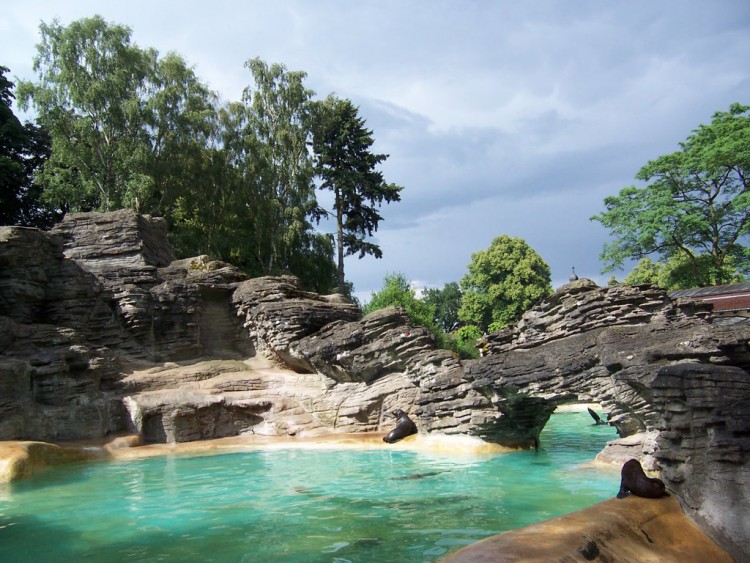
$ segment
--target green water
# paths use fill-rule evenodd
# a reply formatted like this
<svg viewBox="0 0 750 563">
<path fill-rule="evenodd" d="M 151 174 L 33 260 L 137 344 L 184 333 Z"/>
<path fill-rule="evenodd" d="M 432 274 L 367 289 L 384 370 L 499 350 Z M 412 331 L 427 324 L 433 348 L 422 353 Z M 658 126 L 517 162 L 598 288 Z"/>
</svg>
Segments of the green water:
<svg viewBox="0 0 750 563">
<path fill-rule="evenodd" d="M 340 450 L 277 450 L 205 457 L 164 457 L 135 461 L 86 464 L 59 468 L 31 480 L 0 488 L 0 561 L 340 561 L 433 561 L 455 549 L 491 535 L 579 509 L 614 496 L 619 486 L 619 472 L 579 467 L 593 457 L 614 434 L 613 428 L 592 425 L 588 413 L 555 413 L 542 436 L 542 450 L 482 456 L 462 454 L 442 455 L 384 449 L 366 451 Z"/>
</svg>

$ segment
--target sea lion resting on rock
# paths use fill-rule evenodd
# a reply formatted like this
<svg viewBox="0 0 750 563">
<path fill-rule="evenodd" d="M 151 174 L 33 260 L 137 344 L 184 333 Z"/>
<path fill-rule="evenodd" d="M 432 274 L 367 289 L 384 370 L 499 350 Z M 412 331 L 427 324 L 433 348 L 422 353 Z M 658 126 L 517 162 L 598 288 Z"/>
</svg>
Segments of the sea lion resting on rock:
<svg viewBox="0 0 750 563">
<path fill-rule="evenodd" d="M 621 472 L 621 486 L 616 498 L 623 498 L 632 493 L 637 496 L 648 498 L 658 498 L 667 495 L 664 482 L 659 479 L 647 477 L 639 461 L 631 459 L 623 465 Z"/>
<path fill-rule="evenodd" d="M 403 410 L 399 409 L 395 409 L 391 414 L 397 421 L 396 427 L 389 432 L 383 439 L 386 443 L 393 443 L 407 436 L 417 433 L 417 428 L 415 424 Z"/>
</svg>

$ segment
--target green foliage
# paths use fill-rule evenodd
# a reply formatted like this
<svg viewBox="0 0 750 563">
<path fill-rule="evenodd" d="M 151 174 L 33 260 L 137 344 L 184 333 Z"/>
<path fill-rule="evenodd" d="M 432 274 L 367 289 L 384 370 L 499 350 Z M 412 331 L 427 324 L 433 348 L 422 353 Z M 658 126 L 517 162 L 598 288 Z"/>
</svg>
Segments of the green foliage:
<svg viewBox="0 0 750 563">
<path fill-rule="evenodd" d="M 111 210 L 126 207 L 167 218 L 171 240 L 179 256 L 209 254 L 236 264 L 252 275 L 295 272 L 310 290 L 329 292 L 335 282 L 331 241 L 313 231 L 308 216 L 316 214 L 312 159 L 307 146 L 312 136 L 309 117 L 311 92 L 303 87 L 304 72 L 289 72 L 281 65 L 268 66 L 257 58 L 247 62 L 255 85 L 246 89 L 241 102 L 220 107 L 216 96 L 197 77 L 183 59 L 172 52 L 161 58 L 154 49 L 142 49 L 132 43 L 130 28 L 106 23 L 99 15 L 62 26 L 56 22 L 40 25 L 41 39 L 34 65 L 40 80 L 35 84 L 26 81 L 19 86 L 19 98 L 25 108 L 33 104 L 40 122 L 51 132 L 53 154 L 35 178 L 46 200 L 66 211 Z"/>
<path fill-rule="evenodd" d="M 501 320 L 502 321 L 494 321 L 488 326 L 487 331 L 489 333 L 497 332 L 498 331 L 512 323 L 510 323 L 506 322 Z M 534 305 L 532 303 L 532 305 L 530 307 Z"/>
<path fill-rule="evenodd" d="M 319 215 L 314 192 L 312 158 L 307 148 L 311 138 L 310 104 L 313 92 L 304 87 L 305 72 L 290 72 L 281 64 L 269 65 L 257 58 L 246 62 L 254 82 L 244 90 L 242 102 L 230 104 L 220 111 L 220 136 L 222 149 L 217 155 L 221 160 L 220 171 L 226 185 L 230 186 L 229 205 L 223 206 L 225 222 L 243 235 L 233 237 L 232 260 L 256 276 L 289 273 L 297 275 L 308 289 L 324 293 L 330 293 L 336 285 L 336 268 L 333 259 L 333 244 L 328 236 L 313 231 L 310 219 Z"/>
<path fill-rule="evenodd" d="M 386 160 L 389 155 L 373 154 L 370 150 L 373 143 L 372 132 L 365 127 L 365 120 L 358 115 L 358 110 L 349 99 L 341 100 L 332 95 L 325 100 L 315 104 L 315 120 L 313 140 L 313 148 L 316 158 L 316 173 L 322 180 L 321 188 L 331 190 L 334 195 L 333 212 L 336 222 L 337 255 L 339 291 L 343 293 L 345 281 L 344 270 L 344 257 L 358 253 L 360 259 L 369 254 L 381 259 L 382 253 L 379 246 L 368 240 L 377 229 L 382 218 L 377 208 L 384 202 L 400 201 L 399 193 L 403 188 L 394 184 L 389 184 L 384 181 L 382 173 L 376 170 L 376 166 Z"/>
<path fill-rule="evenodd" d="M 435 335 L 438 331 L 433 319 L 434 315 L 434 308 L 416 297 L 415 291 L 410 286 L 405 276 L 400 273 L 386 274 L 383 287 L 380 291 L 372 293 L 370 301 L 363 308 L 363 314 L 367 314 L 391 306 L 396 306 L 404 308 L 412 324 L 426 327 Z"/>
<path fill-rule="evenodd" d="M 673 255 L 667 263 L 654 262 L 649 258 L 642 258 L 625 279 L 624 282 L 631 285 L 652 284 L 668 290 L 688 289 L 696 287 L 694 273 L 697 267 L 701 274 L 701 279 L 709 280 L 709 285 L 714 285 L 726 283 L 736 283 L 744 281 L 744 276 L 737 271 L 733 258 L 728 259 L 722 266 L 723 270 L 718 278 L 712 277 L 715 272 L 712 257 L 704 254 L 691 259 L 683 255 Z"/>
<path fill-rule="evenodd" d="M 353 285 L 348 281 L 341 291 L 336 285 L 336 265 L 333 259 L 334 253 L 333 242 L 328 235 L 307 230 L 302 236 L 298 245 L 290 255 L 288 263 L 288 270 L 295 273 L 301 280 L 306 288 L 322 294 L 340 293 L 352 300 Z"/>
<path fill-rule="evenodd" d="M 382 219 L 377 209 L 383 202 L 398 201 L 400 187 L 385 183 L 376 168 L 388 155 L 371 154 L 372 135 L 349 100 L 329 99 L 314 103 L 313 92 L 303 85 L 307 74 L 254 58 L 245 63 L 252 78 L 240 101 L 222 104 L 180 56 L 172 52 L 162 57 L 153 49 L 143 49 L 131 42 L 131 30 L 96 16 L 76 21 L 67 26 L 41 23 L 34 68 L 39 81 L 19 83 L 19 100 L 24 110 L 32 106 L 51 139 L 51 155 L 45 163 L 26 154 L 26 192 L 42 198 L 48 207 L 62 212 L 118 209 L 124 207 L 167 218 L 171 241 L 178 256 L 206 254 L 235 264 L 251 275 L 291 273 L 299 276 L 308 289 L 328 293 L 337 285 L 340 292 L 352 294 L 343 274 L 343 253 L 382 256 L 380 248 L 368 240 Z M 316 204 L 314 178 L 320 173 L 323 188 L 335 191 L 334 211 L 339 219 L 338 240 L 314 231 L 313 224 L 327 213 Z M 43 156 L 41 129 L 28 129 L 38 153 Z M 17 161 L 12 167 L 13 174 L 21 174 Z M 338 250 L 339 268 L 333 258 Z"/>
<path fill-rule="evenodd" d="M 483 333 L 479 327 L 470 325 L 462 327 L 452 332 L 445 331 L 437 320 L 439 316 L 436 311 L 437 300 L 433 297 L 443 292 L 439 290 L 432 290 L 433 299 L 418 299 L 405 276 L 400 273 L 386 275 L 382 290 L 372 293 L 371 299 L 363 308 L 363 313 L 367 314 L 391 306 L 396 306 L 404 308 L 412 324 L 426 327 L 433 335 L 439 347 L 453 351 L 456 355 L 462 358 L 476 358 L 478 354 L 476 343 Z M 458 292 L 457 283 L 446 284 L 444 291 L 446 296 L 454 298 Z"/>
<path fill-rule="evenodd" d="M 10 70 L 0 65 L 0 225 L 16 225 L 48 228 L 61 217 L 61 212 L 41 202 L 41 188 L 33 183 L 33 175 L 49 157 L 50 149 L 50 140 L 45 131 L 30 123 L 22 125 L 11 109 L 11 105 L 13 98 L 13 83 L 4 76 Z"/>
<path fill-rule="evenodd" d="M 424 302 L 434 307 L 435 313 L 435 322 L 444 332 L 449 333 L 456 327 L 459 321 L 458 314 L 461 304 L 462 294 L 458 283 L 451 282 L 444 285 L 443 289 L 439 289 L 433 288 L 425 290 L 423 297 Z"/>
<path fill-rule="evenodd" d="M 458 314 L 461 320 L 477 326 L 482 330 L 497 329 L 517 321 L 525 311 L 552 292 L 549 266 L 542 259 L 523 239 L 502 235 L 494 239 L 488 249 L 474 253 L 467 273 L 461 281 L 463 293 L 461 307 Z"/>
<path fill-rule="evenodd" d="M 152 65 L 148 80 L 149 91 L 144 100 L 143 113 L 146 130 L 149 134 L 148 150 L 145 154 L 143 174 L 149 179 L 145 184 L 149 189 L 130 197 L 128 203 L 133 207 L 155 215 L 170 215 L 175 208 L 179 199 L 189 194 L 206 202 L 217 195 L 215 161 L 216 151 L 213 147 L 217 142 L 217 114 L 218 98 L 197 77 L 194 72 L 180 56 L 169 52 L 164 58 L 152 58 Z"/>
<path fill-rule="evenodd" d="M 449 347 L 453 350 L 462 358 L 476 358 L 480 355 L 477 346 L 477 342 L 482 336 L 482 332 L 480 328 L 474 325 L 466 325 L 461 327 L 449 335 L 455 339 L 455 344 Z"/>
<path fill-rule="evenodd" d="M 125 27 L 108 25 L 100 16 L 77 21 L 64 28 L 56 22 L 40 25 L 42 41 L 37 47 L 38 53 L 34 61 L 34 68 L 41 80 L 40 84 L 19 83 L 19 100 L 24 109 L 32 99 L 37 111 L 39 123 L 48 130 L 52 139 L 52 155 L 36 178 L 45 188 L 45 198 L 60 206 L 68 206 L 71 210 L 116 209 L 137 196 L 147 182 L 143 174 L 143 159 L 147 150 L 144 141 L 143 95 L 150 66 L 155 56 L 154 51 L 142 51 L 130 43 L 130 30 Z"/>
<path fill-rule="evenodd" d="M 300 71 L 290 72 L 281 64 L 268 65 L 257 58 L 245 62 L 255 82 L 255 88 L 247 87 L 242 95 L 246 117 L 242 133 L 241 186 L 254 228 L 252 253 L 263 273 L 270 274 L 290 270 L 291 255 L 305 243 L 306 233 L 312 229 L 307 217 L 317 212 L 317 204 L 314 197 L 313 164 L 307 146 L 310 139 L 310 101 L 314 93 L 303 86 L 306 74 Z"/>
<path fill-rule="evenodd" d="M 681 146 L 680 150 L 650 162 L 639 171 L 636 178 L 649 183 L 643 188 L 632 186 L 623 188 L 619 194 L 604 199 L 606 210 L 592 218 L 609 229 L 614 241 L 604 247 L 601 257 L 607 272 L 620 268 L 626 259 L 639 259 L 655 254 L 665 262 L 677 260 L 670 269 L 677 278 L 672 282 L 691 287 L 727 283 L 750 270 L 746 247 L 750 226 L 750 196 L 748 182 L 750 171 L 750 107 L 734 103 L 727 112 L 716 112 L 710 125 L 700 125 Z"/>
<path fill-rule="evenodd" d="M 204 154 L 215 118 L 215 97 L 178 55 L 170 53 L 162 59 L 154 49 L 142 49 L 131 43 L 130 28 L 107 23 L 99 16 L 75 21 L 65 28 L 56 22 L 40 25 L 41 40 L 33 66 L 40 79 L 39 83 L 23 82 L 19 85 L 19 98 L 23 107 L 34 106 L 40 123 L 49 131 L 52 141 L 52 155 L 35 179 L 44 189 L 44 197 L 53 204 L 72 211 L 109 210 L 130 207 L 145 213 L 169 216 L 185 193 L 192 191 L 204 198 L 205 159 Z"/>
<path fill-rule="evenodd" d="M 623 282 L 629 285 L 636 285 L 651 284 L 666 288 L 664 281 L 666 265 L 659 262 L 654 262 L 649 258 L 642 258 L 628 275 Z"/>
</svg>

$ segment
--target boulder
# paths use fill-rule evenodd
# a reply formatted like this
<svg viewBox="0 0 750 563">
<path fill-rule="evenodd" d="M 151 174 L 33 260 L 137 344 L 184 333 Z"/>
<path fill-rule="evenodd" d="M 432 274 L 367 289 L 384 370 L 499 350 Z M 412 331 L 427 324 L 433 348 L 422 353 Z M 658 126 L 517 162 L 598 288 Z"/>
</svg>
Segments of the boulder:
<svg viewBox="0 0 750 563">
<path fill-rule="evenodd" d="M 576 561 L 631 561 L 650 562 L 683 561 L 723 563 L 732 563 L 733 558 L 687 518 L 674 498 L 666 497 L 656 500 L 631 496 L 625 499 L 611 499 L 579 511 L 481 540 L 451 553 L 442 560 L 446 563 L 475 563 L 491 561 L 516 562 Z"/>
<path fill-rule="evenodd" d="M 241 282 L 234 290 L 231 300 L 247 331 L 247 336 L 257 351 L 291 369 L 304 372 L 314 371 L 312 366 L 302 358 L 294 354 L 290 347 L 291 343 L 316 332 L 334 321 L 358 319 L 361 315 L 359 308 L 351 303 L 304 291 L 298 278 L 291 276 L 261 277 Z"/>
<path fill-rule="evenodd" d="M 62 222 L 55 226 L 51 232 L 61 237 L 65 248 L 65 257 L 76 262 L 89 271 L 96 271 L 108 275 L 122 270 L 134 272 L 152 267 L 168 266 L 175 258 L 171 247 L 168 243 L 166 223 L 163 219 L 139 214 L 129 208 L 107 213 L 98 213 L 94 212 L 66 214 Z"/>
</svg>

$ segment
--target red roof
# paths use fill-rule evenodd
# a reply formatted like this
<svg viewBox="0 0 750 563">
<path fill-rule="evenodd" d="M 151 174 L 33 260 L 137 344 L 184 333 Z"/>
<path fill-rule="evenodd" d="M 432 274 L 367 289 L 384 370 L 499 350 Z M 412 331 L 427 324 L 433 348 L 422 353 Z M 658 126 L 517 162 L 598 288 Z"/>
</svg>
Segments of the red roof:
<svg viewBox="0 0 750 563">
<path fill-rule="evenodd" d="M 693 298 L 712 303 L 715 311 L 716 312 L 743 310 L 750 310 L 750 294 L 741 294 L 739 295 L 726 295 L 706 296 L 695 297 Z"/>
<path fill-rule="evenodd" d="M 715 312 L 747 311 L 750 310 L 750 284 L 746 282 L 737 284 L 707 287 L 688 290 L 679 290 L 670 292 L 670 296 L 675 297 L 685 297 L 711 303 Z"/>
</svg>

